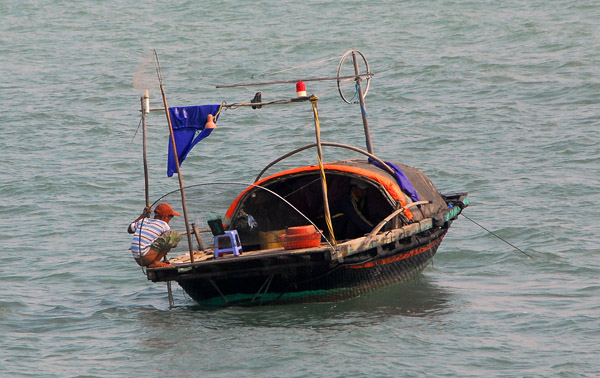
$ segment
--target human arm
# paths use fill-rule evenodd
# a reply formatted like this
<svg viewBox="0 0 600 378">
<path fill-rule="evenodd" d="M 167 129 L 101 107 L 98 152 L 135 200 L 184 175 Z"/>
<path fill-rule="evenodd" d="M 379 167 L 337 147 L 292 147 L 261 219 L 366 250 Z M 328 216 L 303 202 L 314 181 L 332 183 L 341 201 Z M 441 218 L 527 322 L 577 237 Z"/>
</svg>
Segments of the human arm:
<svg viewBox="0 0 600 378">
<path fill-rule="evenodd" d="M 133 234 L 135 231 L 135 224 L 140 220 L 145 217 L 149 217 L 151 213 L 151 206 L 146 206 L 140 215 L 134 220 L 130 223 L 127 230 L 129 234 Z"/>
</svg>

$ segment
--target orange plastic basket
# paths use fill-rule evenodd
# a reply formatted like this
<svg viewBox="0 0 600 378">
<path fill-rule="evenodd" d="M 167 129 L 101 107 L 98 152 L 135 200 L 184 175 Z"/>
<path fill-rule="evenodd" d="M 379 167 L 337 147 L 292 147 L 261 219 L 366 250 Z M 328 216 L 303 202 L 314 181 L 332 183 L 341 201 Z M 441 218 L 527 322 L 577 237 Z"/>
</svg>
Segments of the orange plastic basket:
<svg viewBox="0 0 600 378">
<path fill-rule="evenodd" d="M 294 235 L 280 235 L 284 248 L 284 249 L 288 250 L 293 249 L 299 249 L 303 248 L 318 247 L 321 243 L 321 234 L 318 232 L 314 232 L 310 233 Z"/>
<path fill-rule="evenodd" d="M 311 225 L 305 225 L 307 226 L 302 226 L 288 227 L 285 234 L 290 235 L 311 234 L 315 232 L 315 227 Z"/>
</svg>

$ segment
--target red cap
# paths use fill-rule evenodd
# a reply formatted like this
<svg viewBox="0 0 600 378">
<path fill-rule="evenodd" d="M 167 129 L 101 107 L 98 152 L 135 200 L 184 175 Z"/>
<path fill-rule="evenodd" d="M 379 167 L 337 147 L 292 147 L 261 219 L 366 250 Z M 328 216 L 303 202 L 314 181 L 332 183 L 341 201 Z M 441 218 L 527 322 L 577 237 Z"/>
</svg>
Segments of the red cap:
<svg viewBox="0 0 600 378">
<path fill-rule="evenodd" d="M 302 91 L 306 91 L 305 84 L 303 81 L 299 81 L 301 82 L 297 82 L 296 87 L 296 91 L 298 92 Z"/>
<path fill-rule="evenodd" d="M 155 209 L 155 213 L 162 216 L 167 216 L 172 215 L 176 216 L 180 216 L 182 215 L 174 211 L 170 205 L 166 203 L 160 203 Z"/>
</svg>

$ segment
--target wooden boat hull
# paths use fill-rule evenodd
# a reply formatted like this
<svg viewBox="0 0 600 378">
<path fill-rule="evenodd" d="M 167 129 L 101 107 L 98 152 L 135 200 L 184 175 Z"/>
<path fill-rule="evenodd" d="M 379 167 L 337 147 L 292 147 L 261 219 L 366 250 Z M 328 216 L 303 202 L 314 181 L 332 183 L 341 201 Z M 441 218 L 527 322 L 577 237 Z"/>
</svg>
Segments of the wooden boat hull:
<svg viewBox="0 0 600 378">
<path fill-rule="evenodd" d="M 362 160 L 349 160 L 324 165 L 332 204 L 348 194 L 355 180 L 364 179 L 368 184 L 365 190 L 370 206 L 368 212 L 376 226 L 367 234 L 355 231 L 342 233 L 341 241 L 331 244 L 324 242 L 317 247 L 302 248 L 289 250 L 282 247 L 264 248 L 260 233 L 286 229 L 286 233 L 297 227 L 320 230 L 328 228 L 321 215 L 325 204 L 318 194 L 320 187 L 320 170 L 315 166 L 301 167 L 277 173 L 259 181 L 245 190 L 233 201 L 225 215 L 227 230 L 234 230 L 243 245 L 243 254 L 220 256 L 212 246 L 195 252 L 193 258 L 182 255 L 173 260 L 171 267 L 147 269 L 147 277 L 154 282 L 176 281 L 189 296 L 202 306 L 253 305 L 344 300 L 380 287 L 408 280 L 423 270 L 434 255 L 451 224 L 468 204 L 467 193 L 441 194 L 423 173 L 411 167 L 399 165 L 419 193 L 419 200 L 411 202 L 406 193 L 400 189 L 395 178 L 382 169 Z M 303 215 L 302 219 L 284 211 L 292 208 Z M 321 241 L 332 240 L 331 233 L 326 231 Z M 343 230 L 337 223 L 332 222 L 332 229 Z M 305 226 L 309 221 L 313 227 Z M 282 207 L 284 197 L 286 207 Z"/>
<path fill-rule="evenodd" d="M 422 271 L 435 254 L 448 229 L 450 222 L 446 222 L 445 226 L 422 235 L 416 235 L 399 243 L 393 242 L 369 249 L 345 259 L 342 263 L 332 260 L 327 248 L 315 248 L 295 253 L 288 252 L 265 254 L 256 258 L 243 256 L 224 259 L 215 264 L 203 264 L 187 271 L 181 269 L 157 269 L 150 272 L 149 279 L 156 281 L 175 280 L 189 296 L 202 306 L 251 305 L 333 301 L 348 299 L 381 287 L 409 280 Z"/>
</svg>

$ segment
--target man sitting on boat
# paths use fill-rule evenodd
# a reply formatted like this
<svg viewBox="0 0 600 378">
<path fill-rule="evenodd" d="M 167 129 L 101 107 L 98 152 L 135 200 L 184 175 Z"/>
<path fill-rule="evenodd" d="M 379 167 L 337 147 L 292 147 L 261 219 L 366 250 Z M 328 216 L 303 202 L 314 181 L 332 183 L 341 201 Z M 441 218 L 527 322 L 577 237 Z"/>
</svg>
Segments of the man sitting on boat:
<svg viewBox="0 0 600 378">
<path fill-rule="evenodd" d="M 155 209 L 155 215 L 153 219 L 148 217 L 151 212 L 151 207 L 146 207 L 140 216 L 129 225 L 127 233 L 134 234 L 130 248 L 134 259 L 140 266 L 151 268 L 170 266 L 169 263 L 161 261 L 172 248 L 176 247 L 181 238 L 180 234 L 170 229 L 169 222 L 175 216 L 179 216 L 182 214 L 176 213 L 168 203 L 161 203 Z"/>
<path fill-rule="evenodd" d="M 369 219 L 367 203 L 367 195 L 368 183 L 357 179 L 352 179 L 350 183 L 351 187 L 349 193 L 334 203 L 333 208 L 332 217 L 335 236 L 341 240 L 359 237 L 369 232 L 373 229 L 374 225 Z"/>
</svg>

